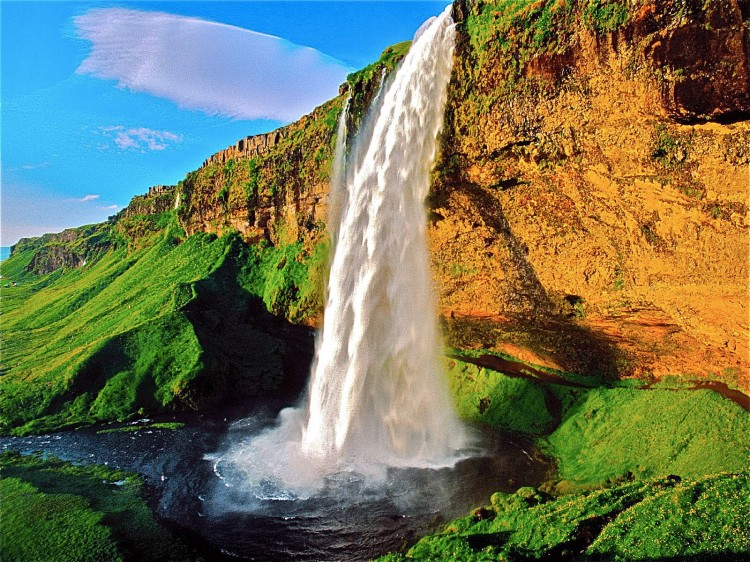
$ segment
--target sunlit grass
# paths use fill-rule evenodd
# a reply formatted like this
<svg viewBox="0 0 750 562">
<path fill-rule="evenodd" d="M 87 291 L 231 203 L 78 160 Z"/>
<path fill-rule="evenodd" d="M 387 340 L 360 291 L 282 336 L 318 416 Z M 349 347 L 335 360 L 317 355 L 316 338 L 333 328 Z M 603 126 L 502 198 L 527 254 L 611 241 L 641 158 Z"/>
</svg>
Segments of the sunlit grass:
<svg viewBox="0 0 750 562">
<path fill-rule="evenodd" d="M 166 231 L 138 249 L 115 245 L 98 260 L 79 268 L 39 275 L 25 271 L 31 257 L 22 251 L 2 264 L 4 282 L 18 285 L 3 289 L 2 309 L 3 373 L 0 383 L 0 431 L 19 433 L 46 431 L 75 424 L 123 420 L 141 413 L 156 413 L 172 408 L 198 407 L 213 392 L 222 392 L 220 378 L 198 393 L 192 390 L 195 381 L 222 368 L 205 345 L 236 346 L 253 353 L 254 361 L 242 370 L 220 375 L 242 379 L 244 388 L 271 391 L 283 382 L 281 347 L 275 339 L 250 326 L 229 329 L 227 337 L 244 337 L 247 341 L 207 341 L 210 325 L 243 322 L 251 300 L 259 297 L 270 312 L 299 321 L 313 316 L 321 306 L 323 270 L 327 261 L 326 244 L 317 244 L 308 256 L 301 244 L 248 246 L 234 233 L 221 237 L 200 233 L 179 242 Z"/>
<path fill-rule="evenodd" d="M 515 494 L 494 494 L 491 504 L 449 524 L 439 533 L 422 539 L 404 555 L 396 554 L 383 557 L 382 561 L 419 560 L 447 560 L 466 561 L 544 559 L 632 561 L 637 560 L 688 560 L 717 559 L 736 561 L 745 560 L 750 550 L 750 530 L 745 521 L 750 508 L 750 472 L 734 474 L 719 474 L 695 480 L 655 479 L 621 484 L 610 488 L 554 498 L 529 488 L 522 488 Z"/>
</svg>

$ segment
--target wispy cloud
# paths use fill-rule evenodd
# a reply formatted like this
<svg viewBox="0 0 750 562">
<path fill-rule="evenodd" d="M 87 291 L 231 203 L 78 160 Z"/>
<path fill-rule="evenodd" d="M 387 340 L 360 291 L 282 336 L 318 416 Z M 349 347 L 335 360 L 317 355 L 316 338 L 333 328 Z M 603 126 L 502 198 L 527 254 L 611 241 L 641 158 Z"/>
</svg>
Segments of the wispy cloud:
<svg viewBox="0 0 750 562">
<path fill-rule="evenodd" d="M 183 108 L 242 119 L 266 118 L 287 121 L 295 119 L 336 94 L 338 88 L 350 70 L 342 63 L 314 49 L 297 45 L 280 38 L 224 24 L 165 13 L 116 8 L 93 9 L 73 19 L 79 36 L 92 43 L 92 50 L 76 72 L 116 81 L 121 87 L 171 100 Z"/>
<path fill-rule="evenodd" d="M 83 197 L 83 198 L 77 200 L 80 202 L 86 202 L 94 200 L 99 199 L 100 195 L 96 194 L 88 194 Z"/>
<path fill-rule="evenodd" d="M 147 151 L 160 151 L 166 149 L 170 143 L 177 143 L 182 141 L 182 136 L 169 131 L 159 131 L 143 127 L 135 128 L 126 128 L 122 126 L 107 126 L 98 128 L 105 137 L 111 138 L 117 147 L 123 150 Z M 102 149 L 107 149 L 111 147 L 108 143 L 103 143 L 98 146 Z"/>
<path fill-rule="evenodd" d="M 99 207 L 103 210 L 116 210 L 120 207 L 117 205 L 113 205 L 115 204 L 107 206 Z"/>
<path fill-rule="evenodd" d="M 31 164 L 25 164 L 21 166 L 21 169 L 26 171 L 45 168 L 49 166 L 51 162 L 41 162 L 43 163 Z"/>
</svg>

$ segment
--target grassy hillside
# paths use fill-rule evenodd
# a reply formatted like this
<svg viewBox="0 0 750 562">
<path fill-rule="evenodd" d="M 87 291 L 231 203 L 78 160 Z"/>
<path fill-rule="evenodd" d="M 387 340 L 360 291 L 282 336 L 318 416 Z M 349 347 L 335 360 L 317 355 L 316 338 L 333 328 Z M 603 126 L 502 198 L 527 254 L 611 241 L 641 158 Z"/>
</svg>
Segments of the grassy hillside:
<svg viewBox="0 0 750 562">
<path fill-rule="evenodd" d="M 176 409 L 206 407 L 232 396 L 237 398 L 278 391 L 295 364 L 306 361 L 312 347 L 306 329 L 293 326 L 283 319 L 285 313 L 300 319 L 318 306 L 322 265 L 326 258 L 324 246 L 308 257 L 298 245 L 271 247 L 266 245 L 248 246 L 234 233 L 221 237 L 200 233 L 180 241 L 165 229 L 137 249 L 115 244 L 95 261 L 80 267 L 39 275 L 26 270 L 35 253 L 32 249 L 18 251 L 2 265 L 3 282 L 2 315 L 3 367 L 0 429 L 16 433 L 37 432 L 74 424 L 125 419 L 134 415 Z"/>
<path fill-rule="evenodd" d="M 557 499 L 531 488 L 521 488 L 514 494 L 493 494 L 491 504 L 449 524 L 441 533 L 422 539 L 404 555 L 388 555 L 381 561 L 426 560 L 486 561 L 544 559 L 582 561 L 682 560 L 687 561 L 742 561 L 750 552 L 750 536 L 745 517 L 750 507 L 750 472 L 721 474 L 694 480 L 683 480 L 671 477 L 625 483 L 609 488 L 570 495 Z"/>
<path fill-rule="evenodd" d="M 12 257 L 2 263 L 2 363 L 0 432 L 20 434 L 45 431 L 78 424 L 118 420 L 175 409 L 196 409 L 263 394 L 299 391 L 313 353 L 309 325 L 322 313 L 323 285 L 328 259 L 328 240 L 320 209 L 324 209 L 338 120 L 347 91 L 351 97 L 350 128 L 355 127 L 383 76 L 394 69 L 409 49 L 409 41 L 386 49 L 379 60 L 349 77 L 340 95 L 285 128 L 241 142 L 214 156 L 176 186 L 159 186 L 134 199 L 128 207 L 105 223 L 24 240 L 15 246 Z M 262 146 L 249 156 L 238 148 L 252 142 Z"/>
</svg>

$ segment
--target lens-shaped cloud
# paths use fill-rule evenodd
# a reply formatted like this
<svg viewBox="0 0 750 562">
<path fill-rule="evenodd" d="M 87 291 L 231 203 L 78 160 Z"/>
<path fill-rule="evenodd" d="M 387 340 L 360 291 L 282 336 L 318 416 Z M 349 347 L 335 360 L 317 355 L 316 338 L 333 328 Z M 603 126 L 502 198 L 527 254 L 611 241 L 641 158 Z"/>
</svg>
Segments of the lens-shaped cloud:
<svg viewBox="0 0 750 562">
<path fill-rule="evenodd" d="M 80 74 L 88 74 L 102 79 L 116 80 L 119 86 L 170 100 L 182 108 L 241 119 L 271 119 L 283 121 L 294 120 L 335 95 L 350 69 L 340 62 L 312 48 L 299 46 L 280 38 L 224 24 L 165 13 L 115 8 L 93 9 L 73 19 L 78 35 L 92 43 L 92 50 L 76 71 Z"/>
</svg>

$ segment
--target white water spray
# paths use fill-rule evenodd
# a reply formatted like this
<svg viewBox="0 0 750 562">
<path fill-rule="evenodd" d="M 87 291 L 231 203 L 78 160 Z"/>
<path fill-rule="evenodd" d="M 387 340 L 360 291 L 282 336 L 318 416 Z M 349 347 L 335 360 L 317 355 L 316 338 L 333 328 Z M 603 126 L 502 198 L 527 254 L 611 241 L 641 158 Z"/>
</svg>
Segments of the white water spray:
<svg viewBox="0 0 750 562">
<path fill-rule="evenodd" d="M 333 240 L 334 249 L 325 315 L 308 397 L 307 418 L 302 441 L 302 451 L 313 458 L 346 458 L 393 465 L 418 465 L 446 462 L 464 442 L 463 432 L 454 413 L 440 359 L 441 345 L 433 298 L 427 248 L 425 200 L 429 190 L 429 174 L 435 156 L 452 65 L 454 30 L 448 8 L 441 16 L 423 26 L 393 81 L 386 86 L 382 99 L 354 144 L 343 175 L 346 193 Z"/>
<path fill-rule="evenodd" d="M 297 496 L 322 484 L 323 477 L 342 471 L 381 475 L 388 466 L 451 466 L 468 442 L 451 400 L 442 361 L 442 347 L 431 283 L 426 235 L 427 223 L 424 201 L 429 191 L 429 175 L 437 149 L 437 138 L 442 127 L 454 46 L 454 28 L 449 9 L 421 27 L 396 76 L 385 81 L 346 153 L 346 107 L 339 124 L 329 207 L 333 252 L 324 323 L 317 341 L 316 357 L 305 406 L 281 411 L 278 427 L 256 437 L 217 460 L 217 475 L 227 463 L 257 484 L 256 497 L 285 497 L 289 489 Z"/>
</svg>

